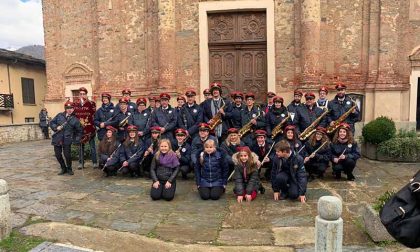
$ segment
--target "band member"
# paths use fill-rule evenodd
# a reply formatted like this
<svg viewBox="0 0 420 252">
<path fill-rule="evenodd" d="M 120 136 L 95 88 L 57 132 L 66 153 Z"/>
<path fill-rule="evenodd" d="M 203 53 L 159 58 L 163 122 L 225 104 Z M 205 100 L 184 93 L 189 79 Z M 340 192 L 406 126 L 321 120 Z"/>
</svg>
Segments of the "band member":
<svg viewBox="0 0 420 252">
<path fill-rule="evenodd" d="M 319 98 L 317 102 L 316 101 L 316 106 L 319 107 L 324 110 L 327 108 L 328 108 L 328 104 L 329 102 L 327 98 L 328 92 L 328 88 L 325 86 L 323 86 L 318 90 L 319 94 Z"/>
<path fill-rule="evenodd" d="M 297 128 L 293 125 L 287 125 L 284 131 L 284 137 L 283 139 L 287 141 L 290 145 L 293 151 L 302 156 L 304 155 L 304 146 L 303 146 L 301 141 L 298 139 L 298 135 L 296 129 Z"/>
<path fill-rule="evenodd" d="M 236 128 L 238 129 L 242 127 L 241 114 L 242 110 L 244 110 L 246 106 L 243 103 L 244 96 L 242 92 L 235 92 L 230 96 L 233 98 L 234 102 L 230 104 L 230 108 L 226 113 L 226 117 L 229 118 L 230 125 L 232 128 Z"/>
<path fill-rule="evenodd" d="M 354 140 L 353 135 L 351 131 L 350 125 L 346 123 L 342 123 L 339 127 L 334 136 L 333 141 L 331 145 L 331 152 L 332 168 L 336 179 L 341 179 L 341 172 L 344 172 L 347 176 L 347 180 L 351 181 L 355 180 L 353 173 L 357 161 L 360 157 L 360 152 L 358 148 L 357 144 Z"/>
<path fill-rule="evenodd" d="M 266 115 L 266 128 L 267 134 L 270 138 L 272 135 L 272 130 L 278 125 L 285 120 L 285 119 L 288 115 L 288 113 L 287 109 L 283 104 L 284 101 L 282 97 L 276 95 L 273 99 L 274 104 L 271 108 Z M 281 131 L 280 133 L 279 131 L 274 139 L 275 142 L 278 142 L 282 137 Z M 284 131 L 284 127 L 288 124 L 284 123 L 283 129 Z"/>
<path fill-rule="evenodd" d="M 83 134 L 79 151 L 79 162 L 78 169 L 82 169 L 84 164 L 84 148 L 86 143 L 89 143 L 91 154 L 91 159 L 93 164 L 93 168 L 98 168 L 98 165 L 96 153 L 96 145 L 95 140 L 96 132 L 96 128 L 94 124 L 94 116 L 96 112 L 96 104 L 94 101 L 90 101 L 87 96 L 88 90 L 82 86 L 79 90 L 79 97 L 74 104 L 74 112 L 75 116 L 79 119 L 81 124 L 83 128 Z"/>
<path fill-rule="evenodd" d="M 194 166 L 196 165 L 197 161 L 197 155 L 203 151 L 204 147 L 204 143 L 209 139 L 214 140 L 216 144 L 218 143 L 217 138 L 209 134 L 210 129 L 208 124 L 206 123 L 200 123 L 199 126 L 199 134 L 193 140 L 191 146 L 191 159 Z"/>
<path fill-rule="evenodd" d="M 269 152 L 272 144 L 273 144 L 271 140 L 267 138 L 266 131 L 262 130 L 256 130 L 255 132 L 256 140 L 251 146 L 251 151 L 257 154 L 258 158 L 258 159 L 262 164 L 261 168 L 265 168 L 266 169 L 264 175 L 264 176 L 268 182 L 270 180 L 272 161 L 273 158 L 275 153 L 272 150 L 270 154 Z"/>
<path fill-rule="evenodd" d="M 177 102 L 176 111 L 179 112 L 186 102 L 186 100 L 184 96 L 178 96 L 177 98 Z"/>
<path fill-rule="evenodd" d="M 141 171 L 140 173 L 142 176 L 142 173 L 147 172 L 150 174 L 150 166 L 155 153 L 157 152 L 159 147 L 158 143 L 160 139 L 161 133 L 160 127 L 159 126 L 155 126 L 150 128 L 150 137 L 148 138 L 144 141 L 144 145 L 146 149 L 143 158 L 142 163 L 140 167 Z"/>
<path fill-rule="evenodd" d="M 154 126 L 159 126 L 161 130 L 161 136 L 162 138 L 166 138 L 172 141 L 173 141 L 173 130 L 176 128 L 177 124 L 177 114 L 176 110 L 169 105 L 170 95 L 166 93 L 161 93 L 160 95 L 161 105 L 160 107 L 156 109 L 152 115 L 151 121 L 151 125 Z"/>
<path fill-rule="evenodd" d="M 106 126 L 106 131 L 105 135 L 98 145 L 99 157 L 99 167 L 103 168 L 103 170 L 106 175 L 106 177 L 111 176 L 115 176 L 119 167 L 119 149 L 123 145 L 118 142 L 116 137 L 117 129 L 109 125 L 110 126 Z"/>
<path fill-rule="evenodd" d="M 156 101 L 154 96 L 150 96 L 152 95 L 150 93 L 148 98 L 149 100 L 149 104 L 150 104 L 148 108 L 147 106 L 147 110 L 148 110 L 150 114 L 155 110 L 156 106 Z"/>
<path fill-rule="evenodd" d="M 210 89 L 206 88 L 208 89 L 206 89 L 203 91 L 204 99 L 205 100 L 211 99 L 212 97 L 212 92 L 211 94 Z"/>
<path fill-rule="evenodd" d="M 296 111 L 294 122 L 297 127 L 299 133 L 303 132 L 308 126 L 309 126 L 318 118 L 319 118 L 324 111 L 320 108 L 315 105 L 315 94 L 311 92 L 309 92 L 305 94 L 305 98 L 306 102 L 305 105 L 300 106 Z M 327 123 L 326 118 L 327 117 L 323 117 L 318 125 L 314 126 L 320 126 L 325 128 Z"/>
<path fill-rule="evenodd" d="M 290 114 L 292 123 L 295 123 L 295 116 L 299 107 L 303 106 L 302 102 L 301 104 L 301 99 L 303 95 L 303 93 L 299 90 L 295 90 L 294 93 L 294 99 L 287 107 L 288 110 Z"/>
<path fill-rule="evenodd" d="M 188 173 L 192 171 L 193 165 L 192 167 L 191 156 L 191 146 L 186 140 L 188 134 L 187 130 L 186 130 L 182 128 L 178 128 L 175 132 L 176 142 L 175 140 L 172 144 L 172 148 L 175 152 L 177 157 L 178 157 L 180 164 L 180 169 L 182 176 L 183 179 L 187 179 Z"/>
<path fill-rule="evenodd" d="M 266 115 L 273 106 L 274 104 L 273 98 L 277 95 L 275 93 L 270 91 L 270 92 L 267 93 L 267 104 L 263 104 L 262 108 L 265 113 Z"/>
<path fill-rule="evenodd" d="M 161 107 L 161 101 L 160 96 L 155 96 L 155 109 L 156 109 L 160 107 Z"/>
<path fill-rule="evenodd" d="M 83 129 L 79 121 L 73 113 L 74 111 L 74 106 L 72 102 L 69 101 L 64 104 L 65 111 L 56 115 L 52 120 L 50 124 L 50 128 L 55 132 L 52 136 L 52 145 L 54 146 L 54 150 L 55 156 L 60 165 L 61 170 L 57 175 L 62 175 L 66 173 L 70 175 L 74 174 L 72 170 L 71 151 L 71 143 L 80 144 L 81 138 L 83 134 Z M 64 155 L 65 161 L 64 160 L 62 155 Z"/>
<path fill-rule="evenodd" d="M 42 108 L 39 114 L 39 125 L 44 135 L 45 140 L 46 139 L 49 139 L 49 123 L 50 119 L 48 115 L 47 109 L 46 108 Z"/>
<path fill-rule="evenodd" d="M 340 83 L 336 85 L 337 94 L 334 99 L 328 103 L 329 109 L 329 113 L 328 122 L 330 126 L 334 125 L 336 120 L 342 115 L 350 110 L 354 103 L 348 95 L 346 95 L 346 85 Z M 359 108 L 356 106 L 349 115 L 344 121 L 345 122 L 350 125 L 353 135 L 355 129 L 354 124 L 360 120 Z"/>
<path fill-rule="evenodd" d="M 122 90 L 122 98 L 124 98 L 127 102 L 127 109 L 130 113 L 134 113 L 137 109 L 137 107 L 135 103 L 131 101 L 130 102 L 131 97 L 131 93 L 130 89 L 126 88 L 127 89 Z M 115 110 L 119 110 L 120 108 L 118 103 Z"/>
<path fill-rule="evenodd" d="M 245 95 L 246 102 L 246 106 L 244 110 L 241 111 L 241 127 L 243 127 L 249 123 L 251 123 L 252 124 L 251 129 L 249 132 L 244 135 L 241 136 L 241 140 L 248 146 L 251 146 L 253 142 L 253 131 L 257 129 L 261 129 L 265 128 L 265 122 L 264 113 L 259 106 L 254 106 L 255 100 L 255 96 L 254 94 L 250 92 Z"/>
<path fill-rule="evenodd" d="M 128 125 L 132 125 L 133 123 L 133 113 L 128 110 L 128 103 L 126 99 L 125 98 L 121 98 L 120 97 L 118 107 L 119 105 L 119 110 L 116 111 L 117 115 L 116 114 L 115 119 L 118 129 L 117 140 L 121 142 L 125 141 L 127 137 L 127 129 Z"/>
<path fill-rule="evenodd" d="M 97 133 L 99 141 L 101 141 L 104 137 L 107 130 L 106 127 L 109 126 L 116 126 L 117 122 L 115 118 L 117 114 L 115 110 L 114 105 L 111 101 L 111 95 L 108 93 L 104 93 L 101 95 L 102 103 L 102 104 L 100 108 L 95 112 L 94 119 L 94 123 L 97 128 L 98 128 Z"/>
<path fill-rule="evenodd" d="M 151 176 L 153 183 L 151 189 L 150 195 L 153 200 L 157 200 L 164 199 L 170 201 L 174 198 L 176 187 L 176 177 L 179 171 L 179 167 L 180 163 L 178 158 L 174 151 L 172 150 L 170 141 L 167 139 L 162 139 L 159 144 L 159 149 L 155 155 L 152 161 L 150 171 L 151 169 Z"/>
<path fill-rule="evenodd" d="M 143 143 L 139 139 L 137 132 L 138 131 L 137 127 L 133 125 L 129 125 L 127 128 L 128 134 L 127 138 L 123 144 L 122 152 L 120 150 L 120 160 L 122 164 L 121 170 L 122 174 L 129 174 L 133 177 L 137 177 L 140 176 L 139 163 L 142 158 L 145 151 L 145 147 Z"/>
<path fill-rule="evenodd" d="M 199 155 L 199 160 L 195 166 L 195 172 L 196 184 L 201 198 L 204 200 L 212 199 L 213 200 L 218 200 L 224 192 L 227 183 L 228 173 L 228 165 L 225 159 L 224 152 L 216 148 L 216 141 L 209 139 L 204 143 L 204 150 Z"/>
<path fill-rule="evenodd" d="M 249 149 L 246 145 L 245 147 L 239 147 L 238 152 L 233 155 L 232 158 L 235 164 L 235 170 L 234 179 L 235 183 L 234 192 L 236 196 L 238 203 L 241 203 L 244 199 L 249 202 L 253 200 L 257 197 L 257 191 L 261 183 L 259 178 L 258 169 L 259 163 L 258 156 Z"/>
<path fill-rule="evenodd" d="M 224 151 L 227 161 L 229 165 L 229 172 L 233 171 L 235 165 L 232 159 L 232 155 L 236 153 L 238 147 L 245 146 L 245 145 L 241 140 L 238 133 L 238 129 L 236 128 L 230 128 L 228 131 L 228 135 L 226 139 L 224 140 L 220 146 L 221 150 Z"/>
<path fill-rule="evenodd" d="M 227 119 L 230 119 L 225 117 L 225 110 L 228 110 L 229 106 L 229 101 L 228 101 L 221 97 L 222 90 L 222 86 L 220 82 L 215 82 L 210 84 L 210 91 L 212 95 L 212 98 L 206 100 L 203 104 L 203 120 L 210 125 L 212 125 L 215 123 L 213 119 L 214 116 L 220 112 L 222 123 L 215 127 L 215 136 L 219 139 L 226 133 L 228 128 Z"/>
<path fill-rule="evenodd" d="M 198 134 L 198 126 L 203 120 L 203 112 L 201 106 L 197 105 L 195 100 L 196 92 L 193 90 L 188 90 L 185 94 L 187 98 L 187 103 L 183 107 L 178 114 L 178 128 L 182 128 L 187 130 L 189 135 L 191 138 L 191 140 L 195 138 Z"/>
<path fill-rule="evenodd" d="M 275 145 L 276 156 L 273 161 L 272 174 L 271 176 L 272 188 L 274 192 L 274 201 L 281 200 L 288 198 L 291 199 L 299 199 L 301 203 L 306 203 L 306 196 L 307 180 L 305 168 L 303 163 L 303 159 L 300 155 L 295 155 L 287 141 L 282 140 Z"/>
<path fill-rule="evenodd" d="M 135 114 L 134 112 L 132 119 L 133 117 L 132 124 L 135 125 L 138 129 L 138 136 L 142 139 L 143 139 L 147 138 L 150 133 L 150 125 L 151 113 L 147 108 L 147 102 L 145 98 L 143 98 L 139 97 L 136 102 L 137 108 L 137 110 Z"/>
<path fill-rule="evenodd" d="M 329 164 L 331 157 L 331 150 L 329 145 L 329 141 L 326 130 L 325 128 L 319 126 L 309 139 L 305 144 L 305 155 L 304 162 L 306 170 L 309 175 L 309 181 L 315 180 L 315 175 L 318 178 L 323 178 L 326 170 Z"/>
</svg>

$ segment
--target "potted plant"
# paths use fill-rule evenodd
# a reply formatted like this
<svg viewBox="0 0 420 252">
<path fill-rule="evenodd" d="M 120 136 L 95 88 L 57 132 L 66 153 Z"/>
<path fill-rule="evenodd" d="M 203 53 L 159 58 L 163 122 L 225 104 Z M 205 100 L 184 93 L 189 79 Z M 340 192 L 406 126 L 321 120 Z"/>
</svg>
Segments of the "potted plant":
<svg viewBox="0 0 420 252">
<path fill-rule="evenodd" d="M 383 194 L 377 198 L 376 202 L 371 206 L 371 205 L 366 204 L 362 215 L 365 229 L 368 234 L 374 242 L 391 241 L 396 240 L 388 233 L 386 229 L 381 222 L 379 215 L 379 211 L 383 208 L 384 204 L 395 194 L 395 191 L 387 191 Z"/>
<path fill-rule="evenodd" d="M 362 151 L 362 155 L 370 159 L 377 159 L 377 145 L 392 138 L 395 136 L 396 130 L 395 124 L 393 120 L 385 116 L 381 116 L 370 122 L 365 125 L 362 130 L 363 144 Z"/>
</svg>

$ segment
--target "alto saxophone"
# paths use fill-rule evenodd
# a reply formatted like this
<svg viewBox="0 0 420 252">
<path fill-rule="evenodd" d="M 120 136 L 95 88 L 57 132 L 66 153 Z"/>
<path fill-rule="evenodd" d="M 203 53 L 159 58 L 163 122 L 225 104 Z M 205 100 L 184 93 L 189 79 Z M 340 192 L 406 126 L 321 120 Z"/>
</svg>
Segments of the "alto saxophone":
<svg viewBox="0 0 420 252">
<path fill-rule="evenodd" d="M 282 134 L 283 132 L 282 128 L 283 126 L 287 121 L 290 117 L 290 113 L 288 113 L 287 117 L 284 118 L 280 123 L 275 126 L 275 128 L 273 128 L 272 133 L 272 137 L 270 138 L 274 139 L 278 134 Z"/>
<path fill-rule="evenodd" d="M 323 113 L 308 126 L 299 136 L 299 139 L 302 141 L 304 141 L 313 134 L 316 130 L 316 128 L 319 123 L 324 116 L 329 112 L 328 109 L 325 109 Z"/>
<path fill-rule="evenodd" d="M 332 126 L 331 125 L 327 127 L 327 133 L 330 134 L 334 132 L 335 132 L 341 123 L 345 121 L 346 119 L 352 112 L 357 106 L 357 105 L 353 100 L 353 106 L 347 111 L 343 114 L 335 121 L 334 122 Z"/>
<path fill-rule="evenodd" d="M 241 137 L 248 133 L 252 129 L 252 125 L 253 125 L 251 121 L 252 121 L 252 119 L 256 119 L 258 119 L 261 115 L 261 111 L 259 107 L 258 108 L 258 115 L 257 113 L 256 117 L 251 118 L 251 119 L 251 120 L 240 129 L 238 133 L 239 137 Z"/>
<path fill-rule="evenodd" d="M 210 130 L 214 130 L 218 125 L 222 123 L 222 114 L 219 110 L 213 117 L 211 120 L 213 122 L 210 124 L 209 125 Z M 223 104 L 221 108 L 219 109 L 223 109 L 225 106 L 226 104 L 222 99 L 223 103 Z"/>
</svg>

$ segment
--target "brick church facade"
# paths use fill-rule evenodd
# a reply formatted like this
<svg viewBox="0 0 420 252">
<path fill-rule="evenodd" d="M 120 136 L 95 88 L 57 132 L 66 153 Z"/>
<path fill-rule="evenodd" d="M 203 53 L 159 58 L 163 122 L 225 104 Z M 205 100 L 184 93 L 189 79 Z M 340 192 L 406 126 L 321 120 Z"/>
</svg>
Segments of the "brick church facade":
<svg viewBox="0 0 420 252">
<path fill-rule="evenodd" d="M 116 99 L 123 88 L 130 88 L 135 98 L 166 91 L 177 97 L 191 87 L 201 93 L 211 81 L 221 81 L 225 87 L 225 93 L 237 90 L 255 92 L 260 101 L 264 100 L 266 91 L 273 91 L 285 98 L 286 103 L 291 102 L 294 89 L 299 88 L 305 91 L 316 91 L 321 84 L 333 88 L 336 83 L 343 82 L 348 86 L 348 92 L 356 94 L 362 106 L 363 121 L 369 121 L 380 115 L 392 117 L 400 127 L 415 127 L 418 115 L 420 68 L 420 0 L 395 1 L 391 0 L 271 0 L 249 1 L 145 0 L 75 0 L 69 1 L 43 0 L 48 85 L 45 103 L 49 111 L 57 112 L 62 109 L 62 104 L 66 97 L 71 97 L 80 86 L 85 86 L 96 99 L 104 92 L 110 92 Z M 330 97 L 335 96 L 332 90 Z"/>
</svg>

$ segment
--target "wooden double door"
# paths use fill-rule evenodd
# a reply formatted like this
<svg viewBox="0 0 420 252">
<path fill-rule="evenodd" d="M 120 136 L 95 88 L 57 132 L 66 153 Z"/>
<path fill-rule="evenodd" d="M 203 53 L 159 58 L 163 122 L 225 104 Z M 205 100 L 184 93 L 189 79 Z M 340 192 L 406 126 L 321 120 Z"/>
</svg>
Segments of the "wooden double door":
<svg viewBox="0 0 420 252">
<path fill-rule="evenodd" d="M 253 92 L 256 94 L 257 102 L 265 102 L 267 90 L 267 56 L 266 23 L 266 13 L 259 11 L 247 12 L 221 13 L 208 14 L 209 34 L 208 34 L 210 82 L 217 81 L 222 83 L 224 87 L 223 94 L 225 97 L 234 91 L 249 92 Z"/>
</svg>

